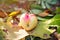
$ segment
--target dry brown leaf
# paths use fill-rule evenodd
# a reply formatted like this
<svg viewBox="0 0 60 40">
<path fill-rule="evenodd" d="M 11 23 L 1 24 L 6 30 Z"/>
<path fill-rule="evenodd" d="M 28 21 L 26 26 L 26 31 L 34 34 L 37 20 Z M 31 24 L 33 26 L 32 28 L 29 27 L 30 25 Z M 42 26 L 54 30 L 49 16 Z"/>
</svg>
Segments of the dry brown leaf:
<svg viewBox="0 0 60 40">
<path fill-rule="evenodd" d="M 0 17 L 4 18 L 5 17 L 7 16 L 7 13 L 4 13 L 4 12 L 0 10 Z"/>
</svg>

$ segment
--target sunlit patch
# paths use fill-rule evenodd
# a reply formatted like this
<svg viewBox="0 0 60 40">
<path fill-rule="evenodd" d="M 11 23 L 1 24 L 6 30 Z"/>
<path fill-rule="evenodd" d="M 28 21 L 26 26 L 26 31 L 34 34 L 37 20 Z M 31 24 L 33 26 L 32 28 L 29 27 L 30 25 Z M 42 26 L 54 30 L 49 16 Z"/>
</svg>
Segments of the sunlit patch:
<svg viewBox="0 0 60 40">
<path fill-rule="evenodd" d="M 22 38 L 24 38 L 24 37 L 29 35 L 24 29 L 20 29 L 18 32 L 14 32 L 17 36 L 18 37 L 13 40 L 18 40 Z"/>
<path fill-rule="evenodd" d="M 49 20 L 44 23 L 49 24 L 55 20 Z"/>
<path fill-rule="evenodd" d="M 46 30 L 47 30 L 52 33 L 56 31 L 54 28 L 54 30 L 46 28 Z"/>
</svg>

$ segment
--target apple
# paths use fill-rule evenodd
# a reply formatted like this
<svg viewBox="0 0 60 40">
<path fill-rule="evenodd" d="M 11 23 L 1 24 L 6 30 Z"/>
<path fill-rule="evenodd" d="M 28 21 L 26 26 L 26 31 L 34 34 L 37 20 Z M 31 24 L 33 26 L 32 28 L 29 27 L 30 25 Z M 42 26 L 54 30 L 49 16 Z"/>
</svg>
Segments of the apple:
<svg viewBox="0 0 60 40">
<path fill-rule="evenodd" d="M 18 25 L 23 27 L 26 31 L 29 31 L 36 27 L 37 23 L 37 17 L 33 14 L 27 13 L 23 13 L 20 18 L 20 21 Z"/>
</svg>

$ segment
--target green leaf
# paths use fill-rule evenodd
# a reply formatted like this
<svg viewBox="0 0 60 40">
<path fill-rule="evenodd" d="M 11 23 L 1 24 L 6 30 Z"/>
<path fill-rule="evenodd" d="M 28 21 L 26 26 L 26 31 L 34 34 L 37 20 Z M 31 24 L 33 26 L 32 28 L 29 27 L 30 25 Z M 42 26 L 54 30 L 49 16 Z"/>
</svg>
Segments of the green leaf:
<svg viewBox="0 0 60 40">
<path fill-rule="evenodd" d="M 54 20 L 59 19 L 60 19 L 60 14 L 56 14 L 52 19 L 56 19 Z"/>
<path fill-rule="evenodd" d="M 43 8 L 39 5 L 35 4 L 31 4 L 31 9 L 41 9 Z"/>
<path fill-rule="evenodd" d="M 45 10 L 46 6 L 44 2 L 43 0 L 41 3 L 42 8 L 44 8 Z"/>
<path fill-rule="evenodd" d="M 57 30 L 57 31 L 60 35 L 60 26 Z"/>
<path fill-rule="evenodd" d="M 49 25 L 56 25 L 60 26 L 60 20 L 56 20 L 52 21 L 53 22 Z"/>
<path fill-rule="evenodd" d="M 3 37 L 5 36 L 5 32 L 1 29 L 0 30 L 0 40 L 7 40 Z"/>
<path fill-rule="evenodd" d="M 60 7 L 56 7 L 56 13 L 60 13 Z"/>
<path fill-rule="evenodd" d="M 30 13 L 37 14 L 37 15 L 42 12 L 42 10 L 34 9 L 33 9 L 29 11 L 32 12 Z"/>
<path fill-rule="evenodd" d="M 31 35 L 32 35 L 45 39 L 50 38 L 50 34 L 54 32 L 54 30 L 49 29 L 49 26 L 45 20 L 45 22 L 41 22 L 41 20 L 37 25 L 37 26 L 33 31 Z"/>
<path fill-rule="evenodd" d="M 57 3 L 57 0 L 46 0 L 47 3 L 52 4 L 52 5 Z"/>
<path fill-rule="evenodd" d="M 50 9 L 52 7 L 47 3 L 45 3 L 47 8 Z"/>
<path fill-rule="evenodd" d="M 60 19 L 60 14 L 56 14 L 56 16 L 51 19 L 52 23 L 51 21 L 50 25 L 55 25 L 59 26 L 58 28 L 57 26 L 57 32 L 60 33 Z"/>
<path fill-rule="evenodd" d="M 49 19 L 38 17 L 36 18 L 39 20 L 43 20 L 41 21 L 47 20 Z"/>
<path fill-rule="evenodd" d="M 37 26 L 32 33 L 32 35 L 40 37 L 44 39 L 51 37 L 49 35 L 52 33 L 56 30 L 53 30 L 49 29 L 49 26 L 52 25 L 57 25 L 58 29 L 57 27 L 58 32 L 57 30 L 58 34 L 60 31 L 60 14 L 55 15 L 52 19 L 50 19 L 42 22 L 41 20 L 37 25 Z M 45 36 L 44 38 L 44 34 L 47 34 L 48 36 L 47 37 Z"/>
</svg>

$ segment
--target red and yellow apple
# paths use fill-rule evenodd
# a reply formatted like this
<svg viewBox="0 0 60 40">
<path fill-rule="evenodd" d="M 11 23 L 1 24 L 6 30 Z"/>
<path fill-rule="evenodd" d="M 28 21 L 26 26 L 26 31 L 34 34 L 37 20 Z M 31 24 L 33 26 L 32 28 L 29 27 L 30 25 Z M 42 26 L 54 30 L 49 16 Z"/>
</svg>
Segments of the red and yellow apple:
<svg viewBox="0 0 60 40">
<path fill-rule="evenodd" d="M 23 27 L 25 30 L 29 31 L 36 27 L 37 23 L 37 17 L 33 14 L 27 13 L 25 13 L 21 15 L 20 19 L 20 23 L 18 25 Z"/>
</svg>

